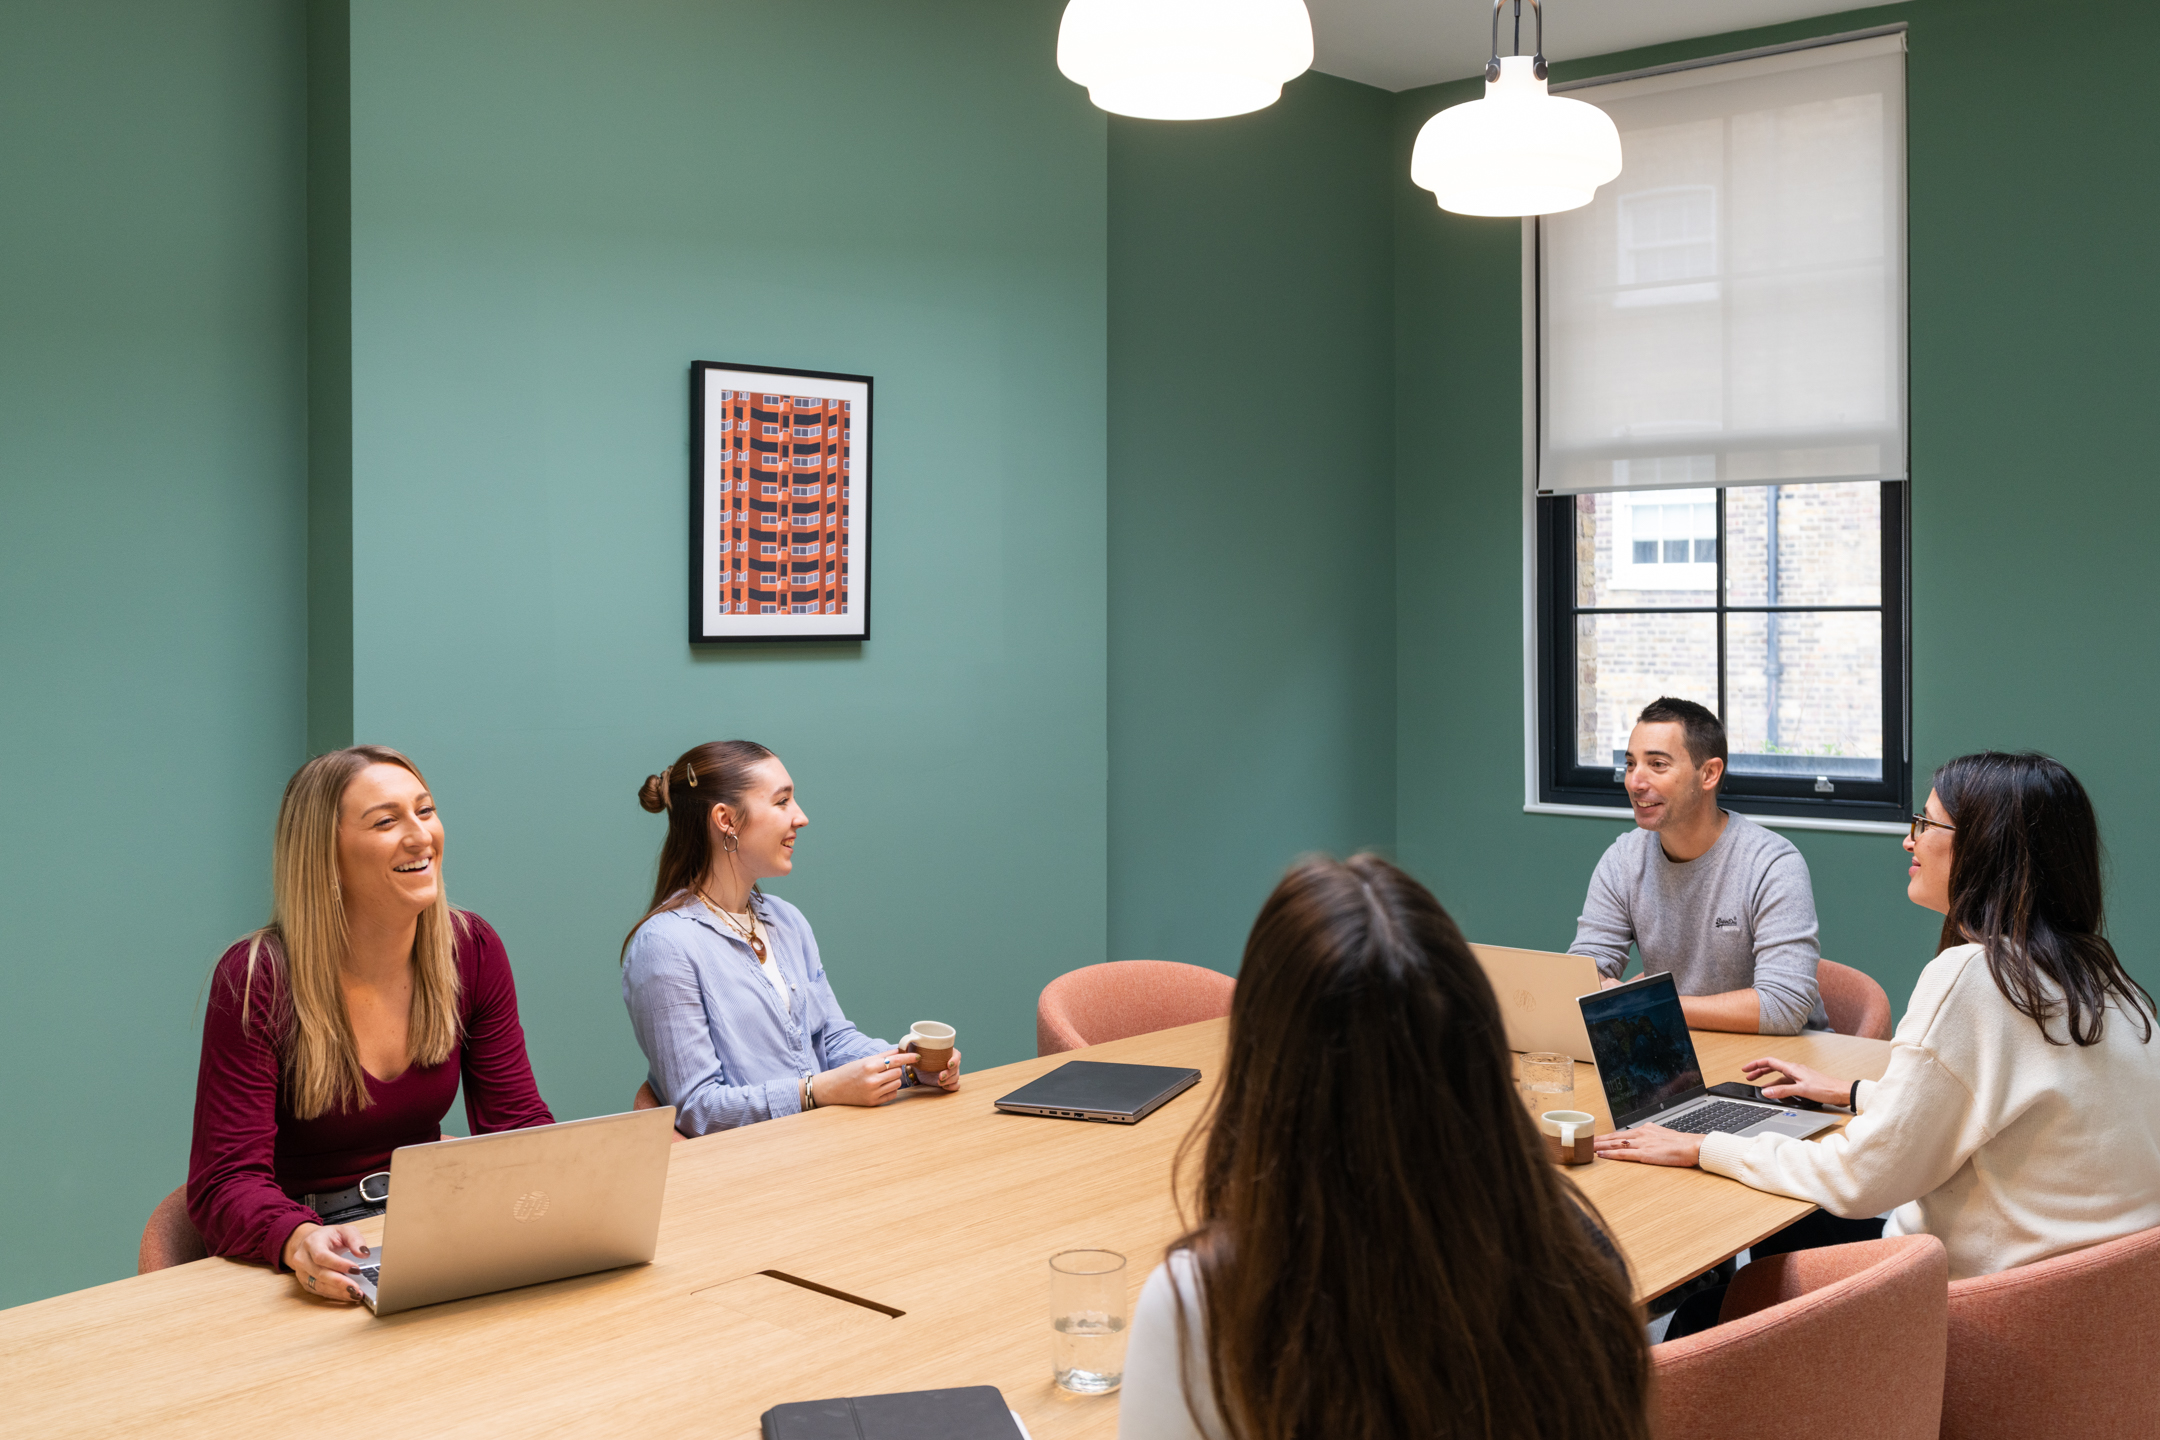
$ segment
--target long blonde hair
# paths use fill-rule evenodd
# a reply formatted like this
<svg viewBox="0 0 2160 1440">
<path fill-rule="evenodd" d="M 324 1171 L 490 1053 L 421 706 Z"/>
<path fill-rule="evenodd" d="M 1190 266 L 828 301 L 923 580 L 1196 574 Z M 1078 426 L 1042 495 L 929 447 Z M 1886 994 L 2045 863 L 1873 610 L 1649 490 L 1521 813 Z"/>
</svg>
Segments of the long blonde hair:
<svg viewBox="0 0 2160 1440">
<path fill-rule="evenodd" d="M 249 937 L 241 1013 L 245 1024 L 256 969 L 260 962 L 281 979 L 282 1014 L 277 1017 L 290 1107 L 297 1118 L 310 1120 L 332 1109 L 363 1109 L 371 1104 L 340 982 L 341 964 L 350 946 L 347 920 L 338 882 L 338 831 L 342 800 L 353 779 L 371 764 L 394 764 L 426 783 L 412 760 L 388 747 L 362 744 L 313 757 L 296 772 L 285 789 L 275 832 L 273 859 L 273 912 L 270 923 Z M 410 1061 L 415 1066 L 434 1066 L 446 1060 L 459 1039 L 459 980 L 453 944 L 463 916 L 451 908 L 440 884 L 436 901 L 419 916 L 412 956 L 414 986 L 409 1019 Z"/>
</svg>

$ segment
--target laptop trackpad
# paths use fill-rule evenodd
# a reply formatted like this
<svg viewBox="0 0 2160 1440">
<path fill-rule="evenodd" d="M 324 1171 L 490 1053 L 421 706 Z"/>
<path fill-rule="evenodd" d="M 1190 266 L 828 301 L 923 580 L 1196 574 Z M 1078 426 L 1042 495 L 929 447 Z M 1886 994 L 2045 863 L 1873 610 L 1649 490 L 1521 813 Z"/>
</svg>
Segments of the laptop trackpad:
<svg viewBox="0 0 2160 1440">
<path fill-rule="evenodd" d="M 1782 1112 L 1769 1115 L 1744 1130 L 1742 1135 L 1777 1134 L 1795 1138 L 1804 1138 L 1835 1123 L 1825 1117 Z"/>
</svg>

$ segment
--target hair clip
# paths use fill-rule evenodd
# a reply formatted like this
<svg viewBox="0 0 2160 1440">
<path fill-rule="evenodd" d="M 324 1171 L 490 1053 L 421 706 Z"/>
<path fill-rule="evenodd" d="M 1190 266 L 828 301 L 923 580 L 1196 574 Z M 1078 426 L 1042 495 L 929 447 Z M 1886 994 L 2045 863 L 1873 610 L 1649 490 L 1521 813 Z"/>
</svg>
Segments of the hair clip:
<svg viewBox="0 0 2160 1440">
<path fill-rule="evenodd" d="M 693 788 L 697 788 L 698 782 L 694 762 L 684 762 L 687 773 L 687 783 Z"/>
</svg>

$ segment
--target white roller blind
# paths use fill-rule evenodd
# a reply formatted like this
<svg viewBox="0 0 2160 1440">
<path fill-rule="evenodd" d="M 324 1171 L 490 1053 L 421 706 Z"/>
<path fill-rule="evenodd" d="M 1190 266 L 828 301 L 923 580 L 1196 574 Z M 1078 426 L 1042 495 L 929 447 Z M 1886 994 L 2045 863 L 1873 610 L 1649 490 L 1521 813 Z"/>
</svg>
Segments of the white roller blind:
<svg viewBox="0 0 2160 1440">
<path fill-rule="evenodd" d="M 1623 141 L 1624 171 L 1586 207 L 1539 221 L 1540 493 L 1906 479 L 1904 115 L 1904 37 L 1900 33 L 1576 89 L 1570 95 L 1597 104 L 1613 117 Z"/>
</svg>

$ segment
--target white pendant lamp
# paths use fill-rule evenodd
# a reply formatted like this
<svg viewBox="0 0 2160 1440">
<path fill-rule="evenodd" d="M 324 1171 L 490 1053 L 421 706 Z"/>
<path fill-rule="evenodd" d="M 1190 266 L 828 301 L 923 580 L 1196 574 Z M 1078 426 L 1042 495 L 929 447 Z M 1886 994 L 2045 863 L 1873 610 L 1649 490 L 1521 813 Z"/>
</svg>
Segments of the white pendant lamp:
<svg viewBox="0 0 2160 1440">
<path fill-rule="evenodd" d="M 1088 89 L 1091 102 L 1108 112 L 1145 119 L 1188 120 L 1224 117 L 1261 109 L 1279 99 L 1282 85 L 1310 68 L 1314 55 L 1310 19 L 1302 0 L 1070 0 L 1061 22 L 1057 54 L 1059 70 Z"/>
<path fill-rule="evenodd" d="M 1548 94 L 1539 0 L 1529 0 L 1538 25 L 1538 54 L 1499 56 L 1497 29 L 1502 0 L 1494 0 L 1492 51 L 1483 98 L 1445 109 L 1426 122 L 1415 142 L 1411 164 L 1413 182 L 1434 192 L 1441 209 L 1477 216 L 1532 216 L 1561 212 L 1588 204 L 1598 187 L 1616 178 L 1623 167 L 1620 140 L 1612 120 L 1594 105 Z M 1514 0 L 1518 51 L 1522 0 Z"/>
</svg>

